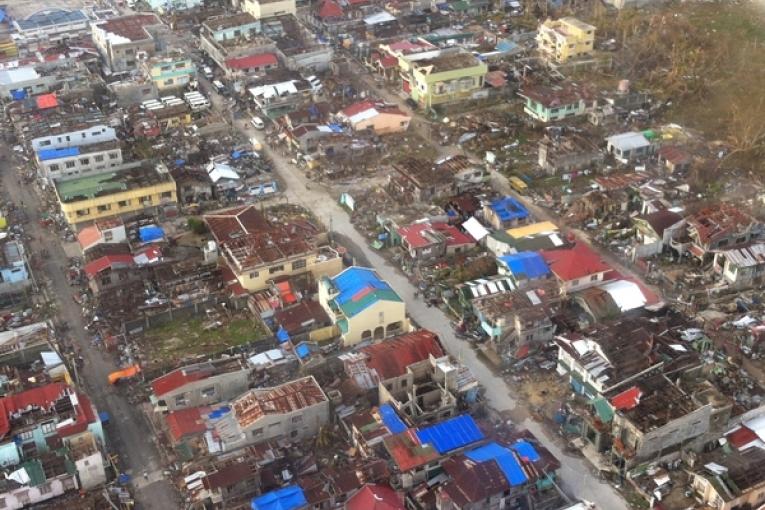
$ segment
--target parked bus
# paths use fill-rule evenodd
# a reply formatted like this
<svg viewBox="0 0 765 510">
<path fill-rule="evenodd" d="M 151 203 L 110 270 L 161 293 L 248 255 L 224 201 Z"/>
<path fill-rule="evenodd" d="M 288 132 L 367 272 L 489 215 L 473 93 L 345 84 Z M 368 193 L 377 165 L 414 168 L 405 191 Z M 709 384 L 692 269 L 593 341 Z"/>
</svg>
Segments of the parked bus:
<svg viewBox="0 0 765 510">
<path fill-rule="evenodd" d="M 515 176 L 511 176 L 509 179 L 510 184 L 513 189 L 519 193 L 524 194 L 527 192 L 528 188 L 527 184 L 522 180 Z"/>
</svg>

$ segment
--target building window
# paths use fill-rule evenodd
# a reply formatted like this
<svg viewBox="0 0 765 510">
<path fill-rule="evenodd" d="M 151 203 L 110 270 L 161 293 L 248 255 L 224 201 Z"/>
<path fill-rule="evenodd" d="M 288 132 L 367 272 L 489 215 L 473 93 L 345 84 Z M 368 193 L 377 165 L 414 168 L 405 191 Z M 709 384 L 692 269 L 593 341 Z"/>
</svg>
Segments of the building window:
<svg viewBox="0 0 765 510">
<path fill-rule="evenodd" d="M 0 509 L 8 508 L 7 507 L 6 502 L 6 498 L 0 498 Z"/>
<path fill-rule="evenodd" d="M 186 63 L 184 62 L 180 62 L 182 63 L 176 63 L 175 66 L 176 69 L 182 69 L 186 68 Z"/>
<path fill-rule="evenodd" d="M 75 168 L 76 164 L 74 161 L 68 161 L 65 163 L 65 167 L 71 169 L 71 168 Z"/>
<path fill-rule="evenodd" d="M 213 385 L 212 387 L 208 387 L 201 390 L 201 396 L 204 398 L 209 398 L 214 396 L 215 394 L 215 388 Z"/>
<path fill-rule="evenodd" d="M 273 266 L 269 268 L 269 274 L 273 274 L 275 273 L 284 271 L 284 265 L 280 265 L 276 266 Z"/>
<path fill-rule="evenodd" d="M 249 278 L 252 279 L 254 279 L 258 277 L 259 276 L 259 272 L 258 271 L 254 271 L 249 274 Z"/>
<path fill-rule="evenodd" d="M 574 287 L 579 285 L 579 280 L 577 279 L 575 279 L 571 281 L 571 286 L 573 286 Z"/>
<path fill-rule="evenodd" d="M 292 263 L 292 269 L 294 270 L 301 269 L 306 267 L 306 260 L 304 259 L 300 259 L 302 260 L 297 260 Z"/>
<path fill-rule="evenodd" d="M 38 487 L 38 489 L 41 495 L 43 495 L 51 493 L 52 491 L 49 483 L 44 483 Z"/>
<path fill-rule="evenodd" d="M 76 215 L 79 217 L 85 216 L 89 215 L 89 208 L 85 208 L 87 209 L 81 209 L 76 211 Z"/>
<path fill-rule="evenodd" d="M 33 431 L 29 430 L 30 431 L 25 431 L 19 434 L 19 436 L 22 441 L 29 440 L 33 438 Z"/>
<path fill-rule="evenodd" d="M 105 241 L 112 241 L 113 239 L 113 232 L 111 231 L 105 231 L 103 236 Z"/>
<path fill-rule="evenodd" d="M 281 422 L 270 423 L 269 428 L 270 430 L 278 428 L 280 428 L 282 424 L 281 423 Z"/>
<path fill-rule="evenodd" d="M 58 171 L 59 169 L 59 165 L 57 164 L 53 164 L 49 166 L 49 171 Z"/>
<path fill-rule="evenodd" d="M 40 146 L 47 146 L 51 145 L 52 142 L 49 140 L 44 140 L 39 143 Z"/>
<path fill-rule="evenodd" d="M 44 434 L 48 434 L 56 431 L 56 426 L 54 421 L 49 421 L 41 424 L 41 429 Z"/>
<path fill-rule="evenodd" d="M 168 199 L 172 198 L 172 193 L 171 191 L 161 192 L 160 197 L 163 199 Z"/>
<path fill-rule="evenodd" d="M 103 162 L 104 160 L 104 156 L 102 155 L 98 155 L 94 156 L 94 161 L 97 162 Z"/>
<path fill-rule="evenodd" d="M 263 428 L 261 427 L 262 428 L 257 428 L 252 431 L 252 436 L 255 437 L 261 436 L 263 433 Z"/>
<path fill-rule="evenodd" d="M 303 418 L 302 415 L 298 415 L 291 418 L 292 423 L 298 423 L 302 422 Z"/>
<path fill-rule="evenodd" d="M 119 201 L 118 204 L 119 207 L 126 207 L 130 205 L 130 200 L 122 200 L 124 201 Z"/>
<path fill-rule="evenodd" d="M 110 152 L 108 155 L 110 160 L 111 159 L 114 160 L 119 158 L 119 153 L 115 152 Z"/>
<path fill-rule="evenodd" d="M 164 81 L 164 85 L 172 85 L 174 82 L 174 80 L 172 79 L 168 79 Z"/>
<path fill-rule="evenodd" d="M 101 205 L 97 206 L 97 210 L 100 212 L 105 212 L 110 210 L 111 208 L 111 204 L 104 204 L 106 205 Z"/>
<path fill-rule="evenodd" d="M 292 431 L 291 430 L 290 437 L 292 438 L 296 438 L 298 435 L 298 431 L 296 430 Z"/>
<path fill-rule="evenodd" d="M 89 158 L 81 158 L 80 160 L 80 164 L 83 165 L 88 165 L 90 161 L 89 162 Z"/>
<path fill-rule="evenodd" d="M 181 395 L 176 396 L 175 401 L 176 406 L 184 406 L 188 403 L 185 394 L 181 394 Z"/>
<path fill-rule="evenodd" d="M 140 200 L 141 204 L 145 205 L 149 205 L 152 203 L 152 199 L 151 196 L 144 196 L 140 198 Z"/>
<path fill-rule="evenodd" d="M 598 279 L 598 275 L 592 275 L 590 279 L 591 283 L 593 281 L 597 281 Z"/>
</svg>

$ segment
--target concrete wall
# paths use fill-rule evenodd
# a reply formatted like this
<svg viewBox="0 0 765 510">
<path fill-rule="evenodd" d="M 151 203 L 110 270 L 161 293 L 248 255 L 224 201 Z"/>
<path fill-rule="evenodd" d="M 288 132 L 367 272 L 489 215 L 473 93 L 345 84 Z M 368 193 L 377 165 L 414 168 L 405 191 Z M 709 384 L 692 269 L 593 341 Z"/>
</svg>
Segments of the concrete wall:
<svg viewBox="0 0 765 510">
<path fill-rule="evenodd" d="M 83 489 L 87 490 L 91 490 L 106 483 L 106 473 L 102 454 L 98 450 L 90 455 L 79 459 L 75 461 L 78 472 L 80 483 Z"/>
<path fill-rule="evenodd" d="M 297 441 L 314 437 L 318 434 L 321 427 L 329 423 L 329 401 L 323 401 L 316 405 L 307 407 L 291 413 L 266 415 L 242 431 L 245 436 L 245 444 L 255 444 L 281 437 L 293 441 Z"/>
<path fill-rule="evenodd" d="M 102 124 L 98 124 L 85 129 L 78 130 L 52 135 L 35 138 L 31 142 L 32 149 L 36 152 L 41 150 L 71 147 L 78 147 L 103 142 L 116 140 L 117 138 L 115 129 Z"/>
<path fill-rule="evenodd" d="M 243 369 L 232 372 L 217 375 L 187 384 L 182 387 L 158 397 L 166 403 L 168 411 L 172 411 L 211 404 L 232 399 L 246 391 L 248 387 L 249 369 Z M 211 389 L 212 392 L 206 391 Z"/>
</svg>

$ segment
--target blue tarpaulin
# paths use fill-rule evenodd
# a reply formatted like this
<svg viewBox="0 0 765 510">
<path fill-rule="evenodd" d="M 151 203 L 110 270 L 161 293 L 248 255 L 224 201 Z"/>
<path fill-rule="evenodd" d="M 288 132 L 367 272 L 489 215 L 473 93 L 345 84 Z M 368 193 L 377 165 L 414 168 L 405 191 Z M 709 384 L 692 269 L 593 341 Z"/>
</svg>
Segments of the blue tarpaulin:
<svg viewBox="0 0 765 510">
<path fill-rule="evenodd" d="M 150 242 L 162 239 L 164 238 L 164 232 L 162 228 L 155 225 L 148 225 L 150 226 L 139 227 L 139 239 L 143 242 Z"/>
<path fill-rule="evenodd" d="M 280 489 L 272 491 L 252 499 L 251 506 L 251 510 L 294 510 L 302 507 L 308 505 L 308 503 L 303 492 L 302 488 L 297 485 L 291 485 Z"/>
<path fill-rule="evenodd" d="M 535 252 L 530 252 L 526 251 L 502 256 L 498 258 L 510 271 L 515 276 L 522 275 L 529 279 L 539 278 L 550 273 L 549 268 L 541 255 Z"/>
<path fill-rule="evenodd" d="M 38 158 L 42 161 L 50 160 L 55 159 L 78 156 L 80 152 L 78 147 L 65 147 L 67 148 L 48 149 L 38 150 Z"/>
<path fill-rule="evenodd" d="M 12 100 L 17 101 L 25 99 L 27 96 L 27 91 L 23 89 L 14 89 L 16 90 L 11 90 L 11 94 Z"/>
<path fill-rule="evenodd" d="M 380 406 L 379 411 L 381 418 L 384 424 L 392 434 L 398 434 L 407 430 L 407 427 L 390 404 L 384 404 Z"/>
<path fill-rule="evenodd" d="M 295 353 L 300 359 L 304 359 L 310 355 L 310 349 L 308 345 L 304 343 L 300 343 L 295 349 Z"/>
<path fill-rule="evenodd" d="M 185 165 L 186 161 L 183 159 L 177 159 L 176 161 L 175 159 L 175 164 L 177 167 L 181 167 Z"/>
<path fill-rule="evenodd" d="M 347 269 L 335 277 L 332 281 L 339 293 L 335 300 L 340 306 L 353 299 L 358 292 L 366 288 L 385 290 L 391 289 L 387 283 L 381 280 L 373 270 L 366 268 L 356 267 L 352 267 Z"/>
<path fill-rule="evenodd" d="M 239 151 L 233 151 L 231 154 L 232 159 L 236 160 L 241 158 L 242 157 L 242 153 Z"/>
<path fill-rule="evenodd" d="M 102 411 L 98 412 L 99 421 L 103 424 L 108 424 L 110 417 L 109 413 L 105 411 Z"/>
<path fill-rule="evenodd" d="M 540 460 L 540 456 L 534 447 L 530 442 L 523 440 L 519 440 L 510 447 L 519 454 L 522 458 L 526 459 L 531 462 L 536 462 Z"/>
<path fill-rule="evenodd" d="M 223 406 L 223 407 L 216 409 L 209 414 L 208 417 L 210 419 L 217 419 L 223 416 L 229 412 L 230 412 L 231 408 L 228 406 Z"/>
<path fill-rule="evenodd" d="M 276 337 L 278 342 L 280 343 L 284 343 L 290 340 L 290 337 L 288 333 L 284 328 L 280 326 L 279 330 L 276 333 Z"/>
<path fill-rule="evenodd" d="M 483 434 L 478 427 L 471 416 L 467 415 L 461 415 L 437 424 L 418 430 L 416 434 L 421 443 L 430 443 L 441 455 L 451 451 L 468 445 L 484 438 Z"/>
<path fill-rule="evenodd" d="M 502 221 L 511 221 L 517 219 L 526 219 L 529 215 L 527 209 L 518 201 L 514 198 L 507 195 L 506 197 L 497 199 L 491 202 L 490 207 Z"/>
<path fill-rule="evenodd" d="M 6 15 L 5 11 L 2 9 L 0 9 L 0 22 L 1 22 L 5 19 Z"/>
<path fill-rule="evenodd" d="M 519 486 L 526 482 L 528 479 L 521 466 L 512 451 L 502 446 L 495 442 L 492 442 L 465 453 L 466 457 L 475 462 L 485 462 L 493 460 L 498 464 L 508 482 L 512 486 Z"/>
</svg>

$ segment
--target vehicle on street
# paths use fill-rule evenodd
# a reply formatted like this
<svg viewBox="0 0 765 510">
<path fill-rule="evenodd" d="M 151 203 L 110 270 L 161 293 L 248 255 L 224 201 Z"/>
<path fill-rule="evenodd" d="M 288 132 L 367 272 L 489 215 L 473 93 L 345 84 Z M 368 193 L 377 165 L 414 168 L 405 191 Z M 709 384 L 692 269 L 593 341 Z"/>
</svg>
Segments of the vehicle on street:
<svg viewBox="0 0 765 510">
<path fill-rule="evenodd" d="M 263 120 L 259 117 L 255 116 L 253 116 L 250 122 L 251 124 L 255 129 L 262 130 L 265 128 L 265 124 Z"/>
</svg>

